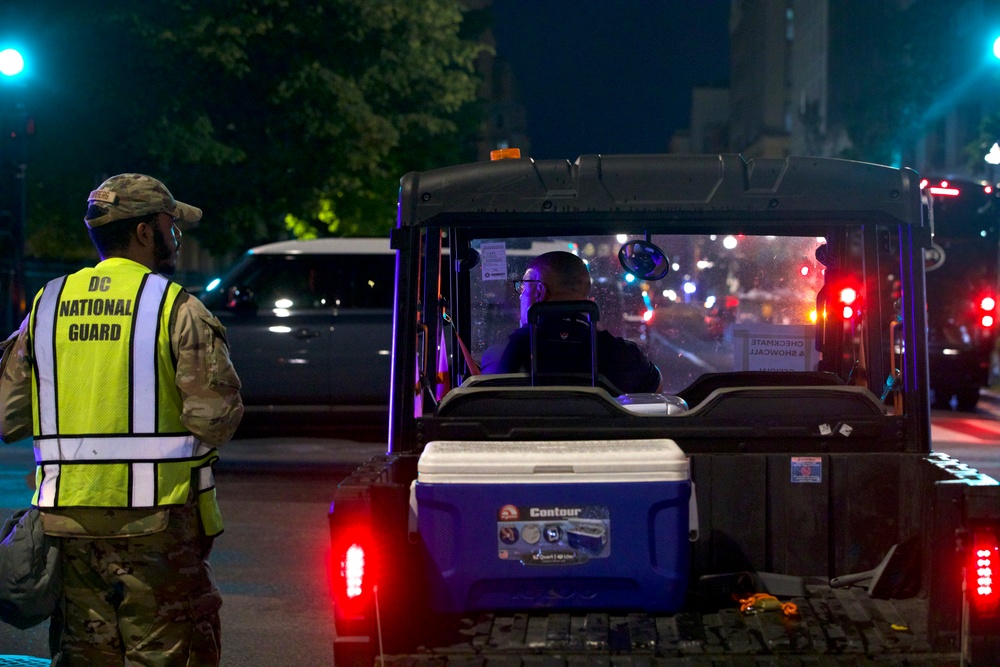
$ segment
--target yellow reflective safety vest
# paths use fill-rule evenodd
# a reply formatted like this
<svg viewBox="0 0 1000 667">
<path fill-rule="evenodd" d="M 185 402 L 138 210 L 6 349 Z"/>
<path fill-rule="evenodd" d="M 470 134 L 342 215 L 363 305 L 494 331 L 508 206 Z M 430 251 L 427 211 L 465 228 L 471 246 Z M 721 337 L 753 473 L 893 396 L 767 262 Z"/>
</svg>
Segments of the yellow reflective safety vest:
<svg viewBox="0 0 1000 667">
<path fill-rule="evenodd" d="M 192 487 L 197 491 L 203 526 L 207 535 L 222 533 L 222 522 L 216 498 L 212 466 L 218 458 L 217 450 L 200 442 L 180 421 L 182 402 L 175 385 L 175 364 L 169 336 L 170 314 L 182 287 L 130 260 L 119 258 L 102 261 L 98 266 L 52 280 L 36 296 L 30 319 L 29 340 L 34 360 L 32 379 L 36 488 L 33 504 L 41 508 L 156 508 L 185 505 Z"/>
</svg>

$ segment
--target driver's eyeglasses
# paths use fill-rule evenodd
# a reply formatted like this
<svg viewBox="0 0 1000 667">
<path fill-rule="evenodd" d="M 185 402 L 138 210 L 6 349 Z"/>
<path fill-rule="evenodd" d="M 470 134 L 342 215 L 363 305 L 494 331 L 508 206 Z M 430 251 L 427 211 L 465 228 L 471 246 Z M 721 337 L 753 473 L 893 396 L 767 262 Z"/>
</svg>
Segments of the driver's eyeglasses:
<svg viewBox="0 0 1000 667">
<path fill-rule="evenodd" d="M 510 281 L 513 283 L 514 289 L 518 294 L 523 294 L 527 283 L 534 282 L 543 283 L 543 281 L 535 279 L 521 279 Z"/>
</svg>

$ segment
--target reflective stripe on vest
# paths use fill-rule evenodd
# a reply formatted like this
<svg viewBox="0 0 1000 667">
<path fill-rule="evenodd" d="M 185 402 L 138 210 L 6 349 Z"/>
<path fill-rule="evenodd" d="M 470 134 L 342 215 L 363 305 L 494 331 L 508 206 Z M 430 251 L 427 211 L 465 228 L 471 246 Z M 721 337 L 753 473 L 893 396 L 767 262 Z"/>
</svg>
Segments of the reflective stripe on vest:
<svg viewBox="0 0 1000 667">
<path fill-rule="evenodd" d="M 141 289 L 136 308 L 136 316 L 132 339 L 132 397 L 133 433 L 156 433 L 156 410 L 157 392 L 156 359 L 157 337 L 148 335 L 136 335 L 137 332 L 157 331 L 160 308 L 168 283 L 166 279 L 154 274 L 149 274 Z"/>
<path fill-rule="evenodd" d="M 55 279 L 47 284 L 36 304 L 33 343 L 37 389 L 39 432 L 34 440 L 36 461 L 42 472 L 35 503 L 40 507 L 78 506 L 151 507 L 185 503 L 192 473 L 196 471 L 198 492 L 208 492 L 215 486 L 211 465 L 219 457 L 216 450 L 201 443 L 191 434 L 157 435 L 158 367 L 158 336 L 149 334 L 157 331 L 170 282 L 161 276 L 147 273 L 140 282 L 132 328 L 129 367 L 129 433 L 101 435 L 61 435 L 59 429 L 59 409 L 57 392 L 56 331 L 57 311 L 67 277 Z M 113 487 L 96 488 L 103 474 L 120 481 Z M 161 490 L 158 485 L 160 479 L 167 480 L 167 487 Z M 92 473 L 84 473 L 90 466 L 94 466 Z"/>
<path fill-rule="evenodd" d="M 215 487 L 214 473 L 212 465 L 218 458 L 217 450 L 200 445 L 198 449 L 204 452 L 200 457 L 172 461 L 168 460 L 148 461 L 122 461 L 122 465 L 128 465 L 127 507 L 138 508 L 156 507 L 165 504 L 183 504 L 186 500 L 186 492 L 168 503 L 163 503 L 157 496 L 157 479 L 162 471 L 171 466 L 179 466 L 181 473 L 196 468 L 198 477 L 197 488 L 199 493 L 210 491 Z M 38 460 L 37 464 L 43 469 L 42 482 L 37 491 L 37 507 L 58 507 L 56 501 L 59 488 L 59 482 L 63 467 L 73 465 L 71 462 L 53 463 Z M 114 440 L 116 448 L 121 449 L 124 439 L 119 438 Z M 96 461 L 92 459 L 84 459 L 89 464 L 109 463 L 107 461 Z M 58 447 L 55 442 L 45 443 Z M 40 449 L 36 448 L 36 458 Z"/>
<path fill-rule="evenodd" d="M 63 276 L 50 282 L 43 291 L 36 308 L 40 314 L 46 314 L 43 318 L 36 317 L 36 324 L 34 334 L 34 354 L 36 360 L 38 391 L 40 435 L 58 433 L 56 393 L 54 347 L 55 325 L 54 314 L 67 277 Z M 50 372 L 41 372 L 42 368 Z"/>
<path fill-rule="evenodd" d="M 39 440 L 35 444 L 36 458 L 39 463 L 64 462 L 118 462 L 151 460 L 188 459 L 199 457 L 207 453 L 211 448 L 204 445 L 191 435 L 171 436 L 64 436 L 56 438 Z"/>
</svg>

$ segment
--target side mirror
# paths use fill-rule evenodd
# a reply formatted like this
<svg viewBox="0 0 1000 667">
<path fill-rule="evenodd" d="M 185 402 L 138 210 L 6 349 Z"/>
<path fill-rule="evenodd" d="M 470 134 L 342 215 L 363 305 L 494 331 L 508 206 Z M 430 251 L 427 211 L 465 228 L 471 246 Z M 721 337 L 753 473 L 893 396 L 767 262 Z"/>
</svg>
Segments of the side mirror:
<svg viewBox="0 0 1000 667">
<path fill-rule="evenodd" d="M 652 242 L 636 240 L 627 242 L 620 247 L 618 255 L 619 261 L 623 268 L 639 279 L 653 281 L 660 280 L 668 274 L 670 267 L 664 252 Z"/>
<path fill-rule="evenodd" d="M 476 250 L 472 248 L 467 248 L 462 256 L 456 263 L 456 272 L 465 272 L 470 271 L 480 264 L 480 253 Z"/>
</svg>

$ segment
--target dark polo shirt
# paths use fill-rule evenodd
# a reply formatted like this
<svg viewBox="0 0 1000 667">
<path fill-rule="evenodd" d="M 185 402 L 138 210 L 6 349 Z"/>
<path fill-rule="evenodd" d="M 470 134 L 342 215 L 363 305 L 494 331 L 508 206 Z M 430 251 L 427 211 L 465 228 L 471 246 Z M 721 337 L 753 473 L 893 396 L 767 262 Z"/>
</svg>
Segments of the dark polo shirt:
<svg viewBox="0 0 1000 667">
<path fill-rule="evenodd" d="M 598 372 L 624 393 L 640 393 L 655 392 L 660 385 L 661 377 L 658 369 L 635 343 L 613 335 L 603 330 L 598 330 L 596 339 Z M 487 374 L 530 372 L 530 328 L 526 325 L 512 332 L 506 341 L 501 341 L 488 348 L 482 357 L 481 372 Z"/>
</svg>

